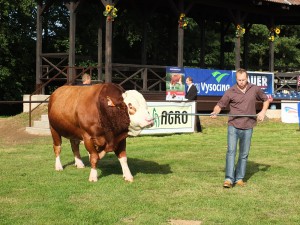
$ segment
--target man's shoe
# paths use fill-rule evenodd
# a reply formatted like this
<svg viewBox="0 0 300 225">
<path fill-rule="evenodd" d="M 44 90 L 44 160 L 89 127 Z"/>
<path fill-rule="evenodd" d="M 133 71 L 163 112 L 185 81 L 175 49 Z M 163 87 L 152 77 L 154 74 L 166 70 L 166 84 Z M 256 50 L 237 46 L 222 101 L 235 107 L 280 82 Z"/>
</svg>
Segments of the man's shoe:
<svg viewBox="0 0 300 225">
<path fill-rule="evenodd" d="M 232 188 L 232 183 L 228 180 L 226 180 L 223 185 L 224 188 Z"/>
<path fill-rule="evenodd" d="M 243 180 L 238 180 L 235 184 L 235 186 L 245 187 L 246 185 L 245 181 L 244 183 Z"/>
</svg>

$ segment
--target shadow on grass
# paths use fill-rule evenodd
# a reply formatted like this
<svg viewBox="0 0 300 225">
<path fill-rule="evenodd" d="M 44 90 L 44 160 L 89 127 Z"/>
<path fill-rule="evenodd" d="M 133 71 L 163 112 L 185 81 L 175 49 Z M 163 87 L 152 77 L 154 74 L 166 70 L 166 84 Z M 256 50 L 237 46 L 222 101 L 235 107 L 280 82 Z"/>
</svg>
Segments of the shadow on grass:
<svg viewBox="0 0 300 225">
<path fill-rule="evenodd" d="M 248 161 L 247 165 L 247 169 L 244 181 L 248 181 L 252 176 L 259 172 L 265 172 L 272 166 L 267 164 L 262 164 L 251 161 Z"/>
<path fill-rule="evenodd" d="M 172 173 L 170 166 L 167 164 L 161 165 L 157 163 L 152 161 L 148 161 L 135 158 L 129 158 L 127 159 L 129 168 L 133 176 L 134 176 L 138 173 L 151 174 L 167 174 Z M 97 168 L 101 170 L 101 176 L 98 178 L 108 176 L 112 174 L 122 174 L 122 171 L 121 166 L 117 157 L 113 154 L 107 154 L 105 157 L 98 161 L 98 163 Z M 81 158 L 86 167 L 90 167 L 89 156 L 86 156 Z M 71 165 L 74 165 L 74 161 L 71 161 L 63 166 L 64 168 Z"/>
</svg>

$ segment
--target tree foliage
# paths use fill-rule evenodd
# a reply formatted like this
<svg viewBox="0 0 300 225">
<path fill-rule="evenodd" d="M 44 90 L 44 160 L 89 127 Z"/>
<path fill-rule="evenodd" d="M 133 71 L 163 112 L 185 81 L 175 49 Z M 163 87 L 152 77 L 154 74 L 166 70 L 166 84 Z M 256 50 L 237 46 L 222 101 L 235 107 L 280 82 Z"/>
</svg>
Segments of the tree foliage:
<svg viewBox="0 0 300 225">
<path fill-rule="evenodd" d="M 34 39 L 35 35 L 35 5 L 32 0 L 10 1 L 0 0 L 0 76 L 0 100 L 13 100 L 20 99 L 23 93 L 32 90 L 31 85 L 34 81 L 35 77 L 35 54 L 35 43 Z"/>
<path fill-rule="evenodd" d="M 150 4 L 149 7 L 135 6 L 138 8 L 118 9 L 118 16 L 113 23 L 113 62 L 122 63 L 141 63 L 173 66 L 177 65 L 178 25 L 178 17 L 169 10 L 163 10 L 156 8 Z M 31 93 L 35 87 L 36 15 L 36 2 L 32 0 L 0 0 L 0 100 L 14 100 L 21 99 L 23 94 Z M 77 11 L 76 36 L 76 54 L 82 56 L 77 65 L 94 65 L 97 61 L 98 29 L 101 28 L 103 32 L 103 48 L 105 40 L 105 18 L 103 14 L 104 8 L 100 1 L 99 0 L 82 1 Z M 184 32 L 184 66 L 199 67 L 201 50 L 205 54 L 204 63 L 206 67 L 218 68 L 220 64 L 220 23 L 212 21 L 205 21 L 205 49 L 201 49 L 201 24 L 196 23 L 196 18 L 191 18 L 187 15 L 186 20 L 188 24 Z M 67 7 L 60 1 L 54 1 L 48 12 L 43 15 L 43 53 L 67 52 L 69 47 L 69 13 Z M 275 53 L 275 69 L 285 71 L 299 69 L 300 57 L 300 26 L 282 26 L 280 26 L 281 33 L 274 39 Z M 265 25 L 253 24 L 248 32 L 249 38 L 248 65 L 250 70 L 264 70 L 268 68 L 269 50 L 269 30 Z M 236 29 L 232 23 L 226 31 L 225 42 L 234 44 Z M 234 64 L 234 52 L 225 52 L 225 67 L 233 68 Z M 242 55 L 246 54 L 243 49 L 246 33 L 242 38 Z"/>
</svg>

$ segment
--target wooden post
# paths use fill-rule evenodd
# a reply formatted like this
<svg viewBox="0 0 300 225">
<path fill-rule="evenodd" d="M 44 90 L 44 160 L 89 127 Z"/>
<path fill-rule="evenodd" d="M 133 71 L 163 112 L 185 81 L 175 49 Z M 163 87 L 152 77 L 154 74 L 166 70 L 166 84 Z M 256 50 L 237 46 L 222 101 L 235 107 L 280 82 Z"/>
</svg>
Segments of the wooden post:
<svg viewBox="0 0 300 225">
<path fill-rule="evenodd" d="M 69 65 L 68 76 L 68 82 L 74 81 L 76 77 L 75 62 L 75 38 L 76 32 L 75 34 L 76 24 L 76 14 L 75 12 L 77 5 L 75 2 L 75 0 L 71 0 L 67 7 L 68 7 L 70 14 L 70 19 L 69 38 L 69 60 L 68 67 Z"/>
<path fill-rule="evenodd" d="M 177 66 L 179 67 L 183 67 L 183 58 L 184 42 L 184 30 L 182 27 L 181 29 L 179 25 L 178 26 L 178 61 Z"/>
<path fill-rule="evenodd" d="M 236 37 L 235 46 L 235 68 L 236 70 L 240 68 L 240 62 L 241 58 L 240 53 L 240 37 Z"/>
<path fill-rule="evenodd" d="M 177 66 L 179 67 L 183 67 L 183 60 L 184 44 L 184 30 L 182 26 L 181 28 L 179 23 L 178 26 L 178 55 Z M 184 13 L 184 2 L 183 0 L 179 0 L 179 13 L 178 17 L 180 17 L 180 14 L 183 13 Z"/>
<path fill-rule="evenodd" d="M 38 89 L 41 85 L 41 78 L 40 80 L 42 73 L 42 60 L 41 56 L 42 52 L 42 10 L 43 4 L 41 0 L 39 0 L 37 4 L 37 22 L 36 47 L 36 88 L 34 89 Z"/>
<path fill-rule="evenodd" d="M 272 72 L 274 71 L 274 43 L 273 41 L 269 41 L 269 71 Z"/>
<path fill-rule="evenodd" d="M 103 50 L 102 45 L 102 40 L 103 42 L 102 35 L 102 23 L 101 23 L 98 29 L 98 64 L 97 75 L 98 80 L 102 80 L 103 79 L 102 76 L 102 59 L 103 55 L 102 50 Z"/>
<path fill-rule="evenodd" d="M 111 82 L 112 80 L 112 21 L 107 19 L 106 20 L 106 27 L 105 50 L 105 82 Z"/>
</svg>

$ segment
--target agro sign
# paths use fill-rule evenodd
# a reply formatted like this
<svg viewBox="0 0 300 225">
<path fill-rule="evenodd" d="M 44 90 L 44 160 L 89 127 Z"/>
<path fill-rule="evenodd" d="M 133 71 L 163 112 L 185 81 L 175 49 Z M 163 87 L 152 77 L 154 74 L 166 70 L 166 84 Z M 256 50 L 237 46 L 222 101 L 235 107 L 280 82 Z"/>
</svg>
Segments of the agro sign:
<svg viewBox="0 0 300 225">
<path fill-rule="evenodd" d="M 142 130 L 141 134 L 156 134 L 177 133 L 183 133 L 194 132 L 195 116 L 190 116 L 189 114 L 195 114 L 195 102 L 147 102 L 148 110 L 154 120 L 154 126 L 148 129 Z"/>
</svg>

